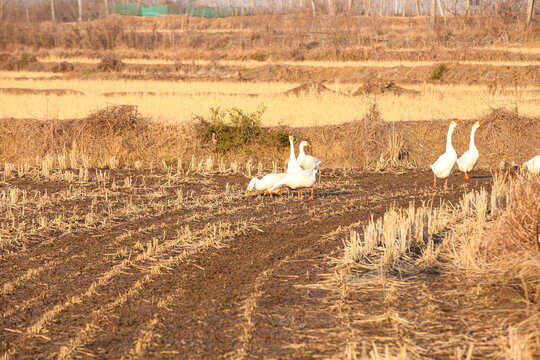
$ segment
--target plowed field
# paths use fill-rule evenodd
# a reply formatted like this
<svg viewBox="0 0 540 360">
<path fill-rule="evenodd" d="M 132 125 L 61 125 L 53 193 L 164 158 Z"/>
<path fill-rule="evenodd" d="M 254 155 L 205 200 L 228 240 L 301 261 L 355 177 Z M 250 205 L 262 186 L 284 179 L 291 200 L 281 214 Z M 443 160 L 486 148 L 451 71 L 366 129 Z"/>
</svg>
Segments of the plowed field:
<svg viewBox="0 0 540 360">
<path fill-rule="evenodd" d="M 2 231 L 0 255 L 0 352 L 15 358 L 109 358 L 132 357 L 157 358 L 302 358 L 342 356 L 350 340 L 359 343 L 386 334 L 388 342 L 399 339 L 423 346 L 425 356 L 426 340 L 402 333 L 397 337 L 386 322 L 348 323 L 340 311 L 331 311 L 333 294 L 317 286 L 333 268 L 332 258 L 339 256 L 343 246 L 342 239 L 333 235 L 338 229 L 379 216 L 393 204 L 399 206 L 430 201 L 436 206 L 442 202 L 455 202 L 466 191 L 489 185 L 491 176 L 485 172 L 478 172 L 467 182 L 459 173 L 451 177 L 449 190 L 431 189 L 432 174 L 425 171 L 396 174 L 354 173 L 326 170 L 312 200 L 286 191 L 282 199 L 245 194 L 246 176 L 235 174 L 197 174 L 170 170 L 90 170 L 88 176 L 65 181 L 35 176 L 11 177 L 0 184 L 2 199 Z M 408 310 L 421 322 L 421 310 L 431 306 L 443 307 L 439 322 L 430 328 L 434 334 L 448 326 L 447 332 L 472 336 L 463 322 L 448 320 L 463 307 L 474 307 L 474 302 L 458 305 L 436 294 L 438 282 L 449 283 L 440 274 L 426 274 L 410 281 L 396 304 L 404 313 Z M 383 303 L 376 288 L 370 294 L 352 294 L 350 299 L 367 314 L 376 314 Z M 421 284 L 431 284 L 427 291 Z"/>
</svg>

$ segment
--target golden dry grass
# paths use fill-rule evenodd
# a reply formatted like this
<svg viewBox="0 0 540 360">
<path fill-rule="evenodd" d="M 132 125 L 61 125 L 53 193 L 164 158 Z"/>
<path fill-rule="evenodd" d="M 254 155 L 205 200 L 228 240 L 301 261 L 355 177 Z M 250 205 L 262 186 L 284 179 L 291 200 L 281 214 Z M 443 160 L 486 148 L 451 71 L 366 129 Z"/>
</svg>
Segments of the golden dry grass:
<svg viewBox="0 0 540 360">
<path fill-rule="evenodd" d="M 495 174 L 490 195 L 485 189 L 465 194 L 457 206 L 444 206 L 437 210 L 425 205 L 416 209 L 411 205 L 405 210 L 390 209 L 380 218 L 363 227 L 363 235 L 352 228 L 340 229 L 341 235 L 345 237 L 343 257 L 337 260 L 338 265 L 333 280 L 343 288 L 335 288 L 336 293 L 348 293 L 350 286 L 355 294 L 365 291 L 369 284 L 384 288 L 393 288 L 390 298 L 385 294 L 384 305 L 394 304 L 397 297 L 414 292 L 415 283 L 414 276 L 408 280 L 407 289 L 397 289 L 394 285 L 403 274 L 422 270 L 429 267 L 447 274 L 458 274 L 461 279 L 472 279 L 475 286 L 460 290 L 460 296 L 468 301 L 470 306 L 477 306 L 490 297 L 474 301 L 475 295 L 487 293 L 485 283 L 494 286 L 514 286 L 516 299 L 510 300 L 527 303 L 527 316 L 509 328 L 490 327 L 490 338 L 484 345 L 480 336 L 476 341 L 477 349 L 469 348 L 467 358 L 472 358 L 473 349 L 478 357 L 482 346 L 493 342 L 491 338 L 498 330 L 497 353 L 500 358 L 533 359 L 538 352 L 540 331 L 538 327 L 540 291 L 538 284 L 540 265 L 538 257 L 540 249 L 536 243 L 540 214 L 538 185 L 540 177 L 523 172 L 519 177 L 507 178 L 508 174 Z M 360 315 L 362 319 L 354 324 L 389 320 L 388 313 L 378 318 L 364 320 L 365 315 L 351 306 L 347 307 L 344 303 L 346 296 L 334 305 L 345 312 L 348 319 Z M 431 306 L 425 312 L 432 312 L 431 316 L 437 317 L 437 306 Z M 463 347 L 456 357 L 461 360 L 465 354 Z M 452 316 L 445 312 L 445 318 L 449 326 Z M 464 319 L 467 315 L 460 313 L 461 320 L 470 328 Z M 431 343 L 434 350 L 438 346 L 435 339 Z M 438 238 L 439 245 L 434 244 L 433 237 Z M 373 297 L 378 288 L 369 293 Z M 369 275 L 370 271 L 378 275 Z"/>
<path fill-rule="evenodd" d="M 327 68 L 360 67 L 374 67 L 391 68 L 401 66 L 406 67 L 431 66 L 442 61 L 415 61 L 399 60 L 381 61 L 377 60 L 359 61 L 290 61 L 274 60 L 270 57 L 267 61 L 263 61 L 249 60 L 245 61 L 237 60 L 220 60 L 219 63 L 225 66 L 239 66 L 247 68 L 259 67 L 265 65 L 278 65 L 297 66 Z M 520 61 L 498 60 L 477 61 L 475 60 L 464 60 L 460 61 L 446 61 L 446 62 L 472 65 L 511 66 L 540 66 L 540 60 L 526 60 Z M 55 56 L 49 56 L 38 59 L 43 62 L 58 62 L 65 61 L 81 63 L 96 64 L 101 62 L 101 59 L 97 58 L 80 57 L 66 58 Z M 133 58 L 129 59 L 122 59 L 123 63 L 130 64 L 155 65 L 170 65 L 175 63 L 175 60 L 159 59 L 146 59 Z M 208 65 L 212 61 L 200 60 L 189 60 L 186 62 L 198 65 Z M 540 50 L 534 48 L 523 50 L 523 53 L 532 54 L 538 54 Z M 514 51 L 522 54 L 521 49 Z"/>
<path fill-rule="evenodd" d="M 20 71 L 0 71 L 0 79 L 5 80 L 15 78 L 38 78 L 49 77 L 58 76 L 58 73 L 44 72 Z M 2 82 L 2 86 L 3 88 L 3 84 Z"/>
<path fill-rule="evenodd" d="M 389 93 L 380 95 L 350 96 L 361 84 L 328 84 L 327 86 L 339 93 L 326 93 L 322 96 L 311 94 L 296 96 L 282 93 L 300 84 L 288 83 L 192 82 L 100 80 L 40 80 L 4 78 L 0 83 L 1 88 L 62 89 L 73 89 L 86 94 L 58 96 L 46 94 L 3 94 L 0 98 L 0 117 L 51 119 L 79 118 L 106 106 L 124 104 L 137 105 L 139 112 L 155 121 L 170 124 L 184 123 L 196 115 L 208 115 L 212 107 L 237 107 L 249 112 L 256 111 L 261 104 L 268 108 L 263 117 L 263 125 L 270 126 L 276 125 L 305 126 L 338 124 L 361 118 L 376 102 L 385 121 L 392 121 L 461 118 L 476 118 L 489 113 L 492 108 L 517 108 L 520 114 L 534 116 L 540 112 L 540 98 L 533 88 L 504 89 L 493 92 L 484 86 L 422 84 L 405 86 L 407 88 L 420 91 L 420 95 L 412 94 L 397 95 Z M 106 97 L 104 93 L 118 93 Z"/>
</svg>

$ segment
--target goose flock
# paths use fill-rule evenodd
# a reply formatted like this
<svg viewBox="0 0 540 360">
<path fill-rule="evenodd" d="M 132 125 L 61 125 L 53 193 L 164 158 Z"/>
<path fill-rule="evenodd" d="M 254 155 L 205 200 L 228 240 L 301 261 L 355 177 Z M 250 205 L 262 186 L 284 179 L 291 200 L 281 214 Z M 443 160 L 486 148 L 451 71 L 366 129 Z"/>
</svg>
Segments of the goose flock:
<svg viewBox="0 0 540 360">
<path fill-rule="evenodd" d="M 299 146 L 299 154 L 296 158 L 294 146 L 294 138 L 291 131 L 289 133 L 290 153 L 286 173 L 274 173 L 268 174 L 260 179 L 256 177 L 252 178 L 247 188 L 247 194 L 255 190 L 264 191 L 272 197 L 273 192 L 279 189 L 283 196 L 283 187 L 286 186 L 294 190 L 298 190 L 298 197 L 302 198 L 302 189 L 311 188 L 311 194 L 310 199 L 313 199 L 314 189 L 317 174 L 321 164 L 320 160 L 312 156 L 305 153 L 305 147 L 312 145 L 307 141 L 302 141 Z M 469 180 L 469 173 L 474 170 L 479 158 L 479 151 L 475 144 L 475 134 L 477 130 L 483 123 L 478 121 L 472 126 L 470 137 L 469 149 L 458 158 L 457 153 L 452 144 L 452 135 L 460 120 L 456 119 L 451 122 L 448 131 L 446 141 L 446 150 L 434 163 L 430 165 L 434 175 L 433 188 L 437 188 L 437 178 L 445 180 L 444 187 L 448 188 L 448 178 L 453 172 L 456 162 L 458 166 L 458 169 L 464 173 L 464 178 Z M 530 172 L 535 174 L 540 173 L 540 154 L 523 164 Z"/>
<path fill-rule="evenodd" d="M 281 189 L 281 196 L 283 193 L 283 187 L 286 186 L 294 190 L 298 190 L 298 198 L 302 197 L 302 189 L 311 187 L 311 194 L 310 199 L 313 199 L 314 187 L 316 180 L 316 176 L 319 170 L 321 164 L 320 160 L 312 156 L 305 154 L 304 148 L 312 145 L 306 141 L 301 142 L 300 147 L 300 151 L 298 159 L 295 154 L 294 143 L 294 138 L 291 131 L 289 132 L 290 154 L 286 172 L 284 173 L 273 173 L 266 175 L 260 179 L 256 177 L 252 178 L 247 188 L 248 193 L 254 190 L 265 190 L 265 195 L 269 193 L 271 198 L 273 192 L 278 189 Z"/>
</svg>

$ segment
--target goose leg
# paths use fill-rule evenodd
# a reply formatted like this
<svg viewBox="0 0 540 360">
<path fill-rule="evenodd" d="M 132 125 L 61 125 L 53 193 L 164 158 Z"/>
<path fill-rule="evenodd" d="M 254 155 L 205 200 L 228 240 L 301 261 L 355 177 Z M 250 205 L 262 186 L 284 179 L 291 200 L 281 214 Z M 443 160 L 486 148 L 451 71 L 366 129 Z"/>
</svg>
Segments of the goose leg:
<svg viewBox="0 0 540 360">
<path fill-rule="evenodd" d="M 280 197 L 283 197 L 283 187 L 281 187 L 281 193 Z"/>
<path fill-rule="evenodd" d="M 273 195 L 271 191 L 270 194 L 270 198 L 273 198 Z"/>
<path fill-rule="evenodd" d="M 446 190 L 448 187 L 448 176 L 445 180 L 445 185 L 444 186 Z"/>
<path fill-rule="evenodd" d="M 468 172 L 465 172 L 464 180 L 465 179 L 469 179 L 469 177 Z"/>
<path fill-rule="evenodd" d="M 313 199 L 314 193 L 314 187 L 312 186 L 311 194 L 310 199 Z"/>
<path fill-rule="evenodd" d="M 436 181 L 436 175 L 434 174 L 433 188 L 437 188 Z"/>
<path fill-rule="evenodd" d="M 299 189 L 298 192 L 298 198 L 301 198 L 302 196 L 302 189 Z"/>
</svg>

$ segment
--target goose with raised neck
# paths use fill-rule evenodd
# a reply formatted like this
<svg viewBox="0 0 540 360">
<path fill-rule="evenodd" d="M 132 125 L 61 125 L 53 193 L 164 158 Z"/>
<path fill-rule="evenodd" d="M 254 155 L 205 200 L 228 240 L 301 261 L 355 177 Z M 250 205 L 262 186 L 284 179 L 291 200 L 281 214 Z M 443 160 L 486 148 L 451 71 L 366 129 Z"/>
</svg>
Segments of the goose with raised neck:
<svg viewBox="0 0 540 360">
<path fill-rule="evenodd" d="M 445 153 L 440 156 L 435 163 L 430 165 L 431 168 L 434 174 L 433 188 L 437 188 L 436 182 L 437 178 L 445 179 L 445 187 L 448 187 L 448 177 L 452 174 L 455 164 L 457 160 L 457 154 L 455 150 L 452 145 L 452 135 L 455 128 L 461 120 L 455 120 L 452 121 L 449 127 L 447 135 L 446 145 L 446 149 Z"/>
</svg>

